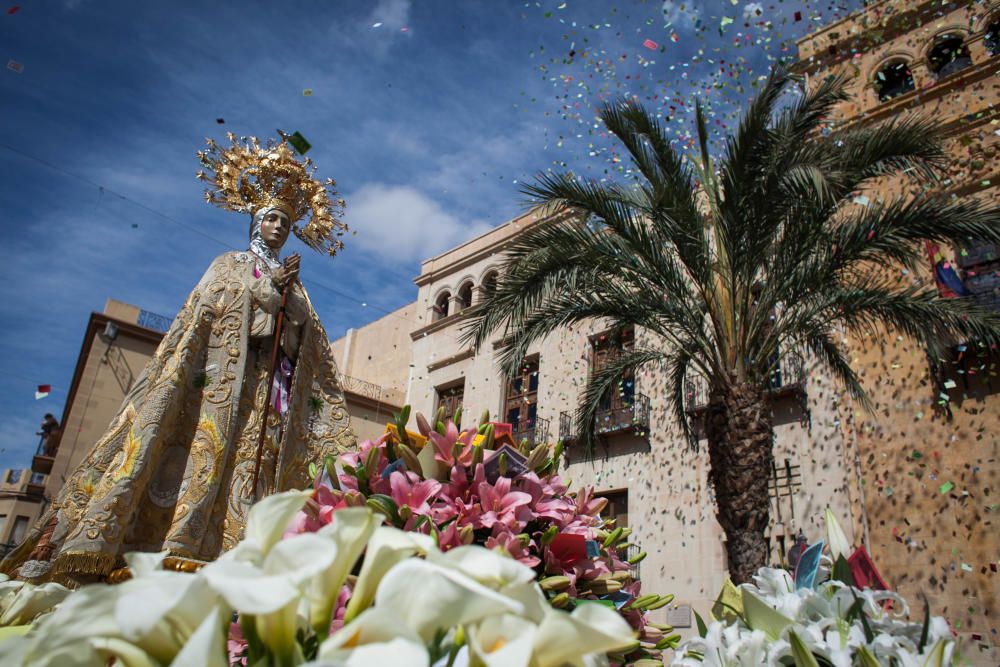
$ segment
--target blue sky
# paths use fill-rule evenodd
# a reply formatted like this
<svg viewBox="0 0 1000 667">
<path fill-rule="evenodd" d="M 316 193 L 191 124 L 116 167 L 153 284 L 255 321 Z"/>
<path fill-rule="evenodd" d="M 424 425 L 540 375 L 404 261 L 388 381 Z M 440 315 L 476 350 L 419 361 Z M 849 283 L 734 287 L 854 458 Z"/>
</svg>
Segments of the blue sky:
<svg viewBox="0 0 1000 667">
<path fill-rule="evenodd" d="M 0 342 L 6 360 L 0 379 L 0 468 L 29 465 L 38 423 L 45 412 L 61 413 L 89 314 L 111 297 L 172 317 L 214 256 L 246 244 L 247 220 L 203 203 L 195 156 L 207 135 L 221 140 L 227 131 L 273 137 L 276 128 L 302 132 L 321 176 L 333 176 L 347 202 L 347 249 L 332 262 L 291 241 L 286 249 L 303 252 L 303 280 L 332 339 L 413 300 L 420 261 L 509 219 L 524 210 L 517 184 L 546 169 L 570 168 L 592 178 L 627 178 L 627 166 L 595 120 L 594 107 L 605 99 L 630 93 L 665 115 L 680 147 L 691 137 L 689 110 L 697 96 L 709 105 L 714 130 L 723 133 L 775 58 L 794 56 L 794 39 L 857 8 L 858 0 L 816 2 L 705 0 L 674 2 L 427 0 L 229 2 L 6 1 L 0 14 L 0 56 L 16 64 L 0 71 L 0 241 L 6 249 Z M 52 395 L 36 402 L 33 395 L 37 384 L 52 384 Z"/>
</svg>

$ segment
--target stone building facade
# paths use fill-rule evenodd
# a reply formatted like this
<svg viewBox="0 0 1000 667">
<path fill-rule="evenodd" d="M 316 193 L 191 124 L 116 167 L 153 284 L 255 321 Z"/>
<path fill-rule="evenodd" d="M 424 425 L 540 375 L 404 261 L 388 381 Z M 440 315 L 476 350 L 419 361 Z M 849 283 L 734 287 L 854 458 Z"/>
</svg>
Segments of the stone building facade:
<svg viewBox="0 0 1000 667">
<path fill-rule="evenodd" d="M 613 397 L 597 421 L 603 444 L 591 454 L 573 446 L 572 418 L 592 367 L 619 345 L 642 344 L 642 330 L 616 335 L 600 322 L 561 330 L 530 350 L 518 376 L 502 378 L 495 355 L 500 335 L 476 353 L 462 341 L 463 309 L 476 304 L 496 281 L 504 248 L 520 231 L 543 221 L 529 213 L 423 263 L 418 277 L 417 326 L 413 333 L 412 379 L 407 401 L 426 415 L 441 405 L 464 405 L 463 426 L 470 427 L 485 408 L 499 421 L 511 423 L 517 439 L 568 442 L 566 466 L 560 471 L 577 486 L 588 485 L 609 498 L 612 513 L 634 530 L 632 541 L 649 555 L 641 564 L 641 577 L 648 590 L 676 594 L 677 604 L 656 613 L 682 630 L 693 626 L 692 607 L 705 617 L 725 579 L 726 565 L 722 531 L 714 517 L 714 506 L 707 479 L 708 451 L 688 442 L 665 405 L 666 378 L 652 371 L 635 378 Z M 851 469 L 838 419 L 838 393 L 803 360 L 786 367 L 773 392 L 777 436 L 772 535 L 774 562 L 778 562 L 800 528 L 818 538 L 824 508 L 830 504 L 846 522 L 849 511 Z M 694 382 L 688 389 L 689 413 L 696 422 L 704 393 Z"/>
<path fill-rule="evenodd" d="M 44 476 L 27 469 L 5 469 L 0 475 L 0 558 L 11 550 L 27 535 L 28 530 L 42 510 L 43 494 L 45 480 Z"/>
<path fill-rule="evenodd" d="M 857 453 L 860 474 L 855 489 L 854 522 L 888 583 L 914 601 L 923 593 L 968 641 L 966 650 L 985 664 L 997 664 L 998 624 L 1000 540 L 996 526 L 1000 444 L 1000 386 L 997 351 L 968 340 L 934 357 L 890 331 L 879 344 L 863 337 L 845 341 L 876 408 L 869 414 L 844 401 L 841 416 L 845 439 Z M 923 114 L 937 121 L 945 135 L 948 158 L 947 177 L 933 188 L 957 196 L 973 196 L 1000 204 L 1000 113 L 998 89 L 1000 66 L 1000 2 L 884 0 L 868 3 L 864 10 L 800 39 L 798 69 L 811 85 L 834 71 L 851 75 L 852 100 L 836 109 L 837 127 L 877 123 L 908 114 Z M 951 283 L 939 285 L 943 295 L 963 293 L 989 308 L 1000 308 L 1000 265 L 997 248 L 972 239 L 962 248 L 941 248 L 939 261 L 929 260 L 918 272 L 890 269 L 900 282 L 935 286 L 932 262 L 951 275 Z M 855 205 L 872 205 L 895 194 L 917 195 L 920 186 L 887 181 L 855 198 Z"/>
</svg>

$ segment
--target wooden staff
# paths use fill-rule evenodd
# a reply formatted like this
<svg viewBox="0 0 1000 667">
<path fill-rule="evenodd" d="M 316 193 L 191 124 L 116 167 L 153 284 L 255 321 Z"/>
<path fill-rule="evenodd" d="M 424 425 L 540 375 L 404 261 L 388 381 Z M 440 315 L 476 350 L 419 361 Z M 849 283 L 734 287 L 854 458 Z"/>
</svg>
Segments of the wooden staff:
<svg viewBox="0 0 1000 667">
<path fill-rule="evenodd" d="M 282 287 L 280 307 L 276 319 L 274 328 L 270 372 L 266 390 L 266 395 L 262 418 L 262 423 L 258 440 L 252 486 L 254 503 L 257 499 L 257 487 L 267 426 L 267 419 L 271 406 L 270 404 L 274 379 L 278 369 L 278 357 L 284 325 L 284 316 L 289 285 Z"/>
</svg>

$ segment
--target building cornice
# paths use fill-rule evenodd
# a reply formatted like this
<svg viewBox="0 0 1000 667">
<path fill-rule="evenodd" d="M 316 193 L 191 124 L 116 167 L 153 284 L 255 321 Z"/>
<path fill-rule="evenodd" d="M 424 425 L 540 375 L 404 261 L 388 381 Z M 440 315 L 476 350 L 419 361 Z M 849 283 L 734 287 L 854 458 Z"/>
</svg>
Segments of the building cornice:
<svg viewBox="0 0 1000 667">
<path fill-rule="evenodd" d="M 510 225 L 520 224 L 521 228 L 493 244 L 486 245 L 482 248 L 467 255 L 461 256 L 453 261 L 420 274 L 413 281 L 418 287 L 434 282 L 443 276 L 452 274 L 479 262 L 484 259 L 502 252 L 516 239 L 523 230 L 538 224 L 549 224 L 569 219 L 574 214 L 567 209 L 546 217 L 538 217 L 532 220 L 526 220 L 531 214 L 516 218 L 486 233 L 433 258 L 426 260 L 423 264 L 429 264 L 441 259 L 480 239 L 494 233 L 498 234 Z"/>
<path fill-rule="evenodd" d="M 475 351 L 472 347 L 440 360 L 438 360 L 428 364 L 427 369 L 429 373 L 475 356 Z"/>
<path fill-rule="evenodd" d="M 446 316 L 411 332 L 410 334 L 411 340 L 415 341 L 424 336 L 439 331 L 459 322 L 467 317 L 468 314 L 463 311 L 462 312 L 454 313 Z"/>
<path fill-rule="evenodd" d="M 842 125 L 838 125 L 838 129 L 845 129 L 861 124 L 867 124 L 886 120 L 906 111 L 914 111 L 952 92 L 963 92 L 971 85 L 994 76 L 1000 64 L 1000 54 L 955 73 L 930 86 L 907 92 L 847 120 Z M 989 121 L 1000 114 L 997 109 L 987 107 L 983 110 L 967 109 L 965 113 L 958 114 L 950 119 L 942 119 L 940 124 L 945 135 L 957 134 Z M 965 120 L 969 113 L 982 113 L 982 117 L 976 118 L 971 121 Z"/>
<path fill-rule="evenodd" d="M 372 410 L 386 410 L 398 412 L 402 409 L 402 405 L 398 405 L 395 403 L 377 399 L 346 389 L 343 390 L 346 403 L 349 404 Z"/>
<path fill-rule="evenodd" d="M 926 0 L 916 3 L 893 0 L 878 0 L 858 11 L 796 40 L 797 50 L 801 55 L 803 45 L 810 42 L 814 44 L 809 57 L 801 58 L 791 66 L 792 72 L 800 74 L 811 74 L 818 70 L 831 69 L 841 62 L 852 59 L 855 53 L 864 53 L 886 43 L 897 36 L 912 31 L 915 26 L 931 22 L 942 7 L 936 0 Z M 949 12 L 972 4 L 972 0 L 954 0 Z M 892 14 L 883 13 L 894 5 L 908 5 L 900 11 Z M 861 31 L 849 32 L 851 24 L 862 27 Z M 867 25 L 861 26 L 861 20 L 870 19 Z"/>
</svg>

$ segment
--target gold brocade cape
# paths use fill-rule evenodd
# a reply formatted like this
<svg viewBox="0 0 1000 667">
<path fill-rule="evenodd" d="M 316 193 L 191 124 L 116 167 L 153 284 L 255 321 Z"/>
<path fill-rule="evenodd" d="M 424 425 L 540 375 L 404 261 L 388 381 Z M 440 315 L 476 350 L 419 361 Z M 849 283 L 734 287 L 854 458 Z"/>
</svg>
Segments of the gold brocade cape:
<svg viewBox="0 0 1000 667">
<path fill-rule="evenodd" d="M 26 540 L 0 564 L 0 570 L 33 581 L 53 580 L 73 584 L 99 578 L 124 565 L 123 554 L 133 551 L 160 552 L 201 560 L 212 560 L 240 540 L 253 493 L 251 487 L 270 363 L 274 319 L 281 297 L 271 282 L 267 266 L 250 252 L 229 252 L 217 258 L 191 294 L 143 372 L 129 392 L 111 425 L 63 486 L 56 501 L 37 522 Z M 295 357 L 288 411 L 282 423 L 274 409 L 269 411 L 268 432 L 258 485 L 261 494 L 308 487 L 308 464 L 356 445 L 327 336 L 300 284 L 289 290 L 283 347 Z"/>
</svg>

